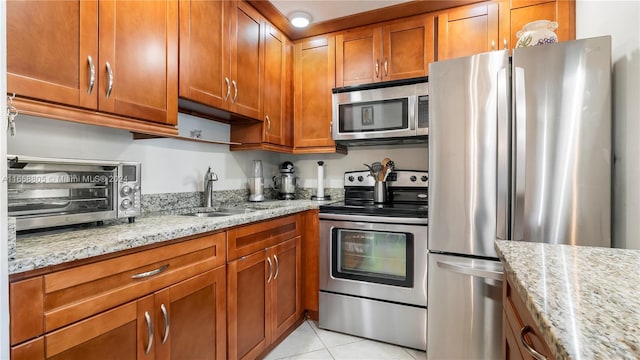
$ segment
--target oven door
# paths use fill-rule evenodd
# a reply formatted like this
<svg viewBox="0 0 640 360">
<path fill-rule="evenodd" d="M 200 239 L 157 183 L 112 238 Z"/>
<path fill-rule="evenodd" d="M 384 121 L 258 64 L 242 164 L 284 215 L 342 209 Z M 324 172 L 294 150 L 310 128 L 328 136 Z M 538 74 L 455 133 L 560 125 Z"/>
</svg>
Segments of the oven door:
<svg viewBox="0 0 640 360">
<path fill-rule="evenodd" d="M 347 220 L 320 219 L 320 290 L 322 291 L 421 306 L 426 307 L 427 297 L 426 281 L 427 277 L 427 226 L 372 222 L 367 220 L 375 217 L 344 215 Z"/>
</svg>

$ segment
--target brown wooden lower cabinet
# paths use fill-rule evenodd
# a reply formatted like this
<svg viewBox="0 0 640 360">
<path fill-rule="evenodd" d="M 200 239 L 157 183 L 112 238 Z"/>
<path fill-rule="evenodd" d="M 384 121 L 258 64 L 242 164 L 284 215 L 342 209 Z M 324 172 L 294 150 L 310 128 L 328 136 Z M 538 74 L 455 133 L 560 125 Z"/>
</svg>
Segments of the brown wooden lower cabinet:
<svg viewBox="0 0 640 360">
<path fill-rule="evenodd" d="M 503 355 L 504 359 L 527 359 L 527 360 L 540 358 L 533 355 L 536 351 L 542 357 L 549 359 L 555 359 L 548 345 L 543 338 L 539 329 L 534 322 L 532 316 L 527 309 L 525 304 L 521 297 L 515 290 L 508 279 L 503 289 Z"/>
<path fill-rule="evenodd" d="M 296 237 L 230 262 L 228 266 L 228 359 L 255 359 L 264 352 L 267 348 L 300 319 L 302 315 L 300 294 L 301 280 L 301 236 Z"/>
<path fill-rule="evenodd" d="M 152 294 L 52 332 L 46 334 L 43 342 L 41 338 L 12 347 L 12 360 L 33 359 L 211 359 L 226 359 L 226 267 L 222 266 Z"/>
</svg>

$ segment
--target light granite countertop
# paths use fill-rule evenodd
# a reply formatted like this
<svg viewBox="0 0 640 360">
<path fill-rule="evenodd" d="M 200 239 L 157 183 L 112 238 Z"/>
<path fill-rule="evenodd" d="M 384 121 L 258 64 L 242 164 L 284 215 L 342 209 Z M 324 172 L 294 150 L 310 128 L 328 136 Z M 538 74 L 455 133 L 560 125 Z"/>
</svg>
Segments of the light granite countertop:
<svg viewBox="0 0 640 360">
<path fill-rule="evenodd" d="M 508 241 L 498 241 L 494 244 L 498 254 L 504 265 L 506 275 L 522 298 L 556 359 L 640 359 L 640 250 L 632 250 Z"/>
<path fill-rule="evenodd" d="M 16 242 L 15 257 L 9 260 L 9 275 L 47 267 L 73 261 L 179 238 L 226 228 L 318 208 L 323 202 L 304 200 L 285 200 L 254 203 L 237 204 L 236 207 L 248 206 L 251 212 L 221 217 L 205 217 L 187 216 L 176 214 L 148 216 L 137 218 L 135 223 L 96 226 L 74 230 L 69 229 L 38 233 L 19 235 Z M 175 213 L 183 213 L 206 210 L 206 208 L 181 209 Z"/>
</svg>

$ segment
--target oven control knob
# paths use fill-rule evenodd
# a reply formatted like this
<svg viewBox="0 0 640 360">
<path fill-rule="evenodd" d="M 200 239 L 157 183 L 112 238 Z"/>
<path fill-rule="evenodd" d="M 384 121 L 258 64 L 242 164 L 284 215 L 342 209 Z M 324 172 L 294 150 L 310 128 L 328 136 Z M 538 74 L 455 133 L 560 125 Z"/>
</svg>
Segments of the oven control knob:
<svg viewBox="0 0 640 360">
<path fill-rule="evenodd" d="M 124 199 L 121 203 L 122 208 L 124 209 L 128 209 L 130 208 L 132 204 L 131 200 L 127 199 Z"/>
<path fill-rule="evenodd" d="M 354 176 L 350 175 L 352 176 L 348 176 L 348 180 L 349 182 L 353 182 L 354 180 Z"/>
<path fill-rule="evenodd" d="M 132 192 L 132 188 L 130 186 L 126 186 L 126 185 L 122 187 L 121 192 L 123 196 L 127 196 L 131 194 Z"/>
<path fill-rule="evenodd" d="M 134 192 L 135 193 L 140 191 L 140 187 L 139 185 L 135 185 L 133 190 Z"/>
<path fill-rule="evenodd" d="M 423 175 L 421 178 L 421 181 L 426 182 L 428 179 L 428 177 Z"/>
<path fill-rule="evenodd" d="M 362 182 L 364 178 L 362 177 L 364 176 L 358 176 L 357 178 L 359 182 Z"/>
<path fill-rule="evenodd" d="M 411 183 L 412 182 L 415 182 L 417 179 L 418 178 L 414 175 L 413 174 L 410 178 Z"/>
</svg>

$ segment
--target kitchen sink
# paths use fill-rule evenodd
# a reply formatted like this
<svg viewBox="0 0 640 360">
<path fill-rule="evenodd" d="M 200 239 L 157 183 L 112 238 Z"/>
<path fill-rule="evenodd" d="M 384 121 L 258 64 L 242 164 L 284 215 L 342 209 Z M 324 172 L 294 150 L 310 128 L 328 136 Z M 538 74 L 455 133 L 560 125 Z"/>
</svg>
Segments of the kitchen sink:
<svg viewBox="0 0 640 360">
<path fill-rule="evenodd" d="M 202 211 L 191 213 L 183 214 L 184 216 L 207 217 L 221 217 L 242 214 L 250 213 L 256 211 L 255 209 L 245 208 L 218 208 L 210 210 Z"/>
</svg>

